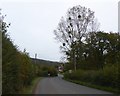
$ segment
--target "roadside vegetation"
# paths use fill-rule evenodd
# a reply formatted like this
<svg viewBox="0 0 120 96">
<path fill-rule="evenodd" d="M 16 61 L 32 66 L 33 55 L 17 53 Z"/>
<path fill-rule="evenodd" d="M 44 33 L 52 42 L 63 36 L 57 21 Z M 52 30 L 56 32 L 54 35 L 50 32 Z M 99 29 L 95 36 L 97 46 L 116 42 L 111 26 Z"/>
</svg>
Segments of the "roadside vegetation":
<svg viewBox="0 0 120 96">
<path fill-rule="evenodd" d="M 120 93 L 120 86 L 119 88 L 120 84 L 119 77 L 117 76 L 120 76 L 118 72 L 116 72 L 117 68 L 116 70 L 117 66 L 116 68 L 113 64 L 113 66 L 108 66 L 110 67 L 107 66 L 102 69 L 98 70 L 85 70 L 81 69 L 71 72 L 73 73 L 65 72 L 64 79 L 68 80 L 75 83 L 91 87 L 97 88 L 103 90 L 109 91 L 115 93 Z"/>
<path fill-rule="evenodd" d="M 100 31 L 99 28 L 99 23 L 95 17 L 95 13 L 88 8 L 83 7 L 79 5 L 69 9 L 67 13 L 65 19 L 63 16 L 61 19 L 56 30 L 54 30 L 54 35 L 55 33 L 56 38 L 61 44 L 60 48 L 62 53 L 63 53 L 67 61 L 64 65 L 64 78 L 67 80 L 81 84 L 98 88 L 105 90 L 111 91 L 116 93 L 120 93 L 120 70 L 119 72 L 120 66 L 120 35 L 116 32 L 110 32 Z M 26 89 L 33 84 L 33 86 L 35 86 L 33 82 L 39 80 L 35 78 L 41 77 L 52 76 L 57 76 L 57 72 L 56 67 L 58 66 L 47 66 L 43 64 L 42 65 L 34 60 L 34 61 L 30 58 L 29 54 L 26 50 L 22 51 L 19 50 L 17 45 L 14 45 L 14 44 L 7 31 L 10 25 L 11 24 L 7 24 L 4 20 L 5 15 L 4 17 L 0 11 L 0 33 L 2 33 L 2 94 L 19 94 L 27 92 L 31 92 L 25 90 L 32 90 L 30 89 Z"/>
<path fill-rule="evenodd" d="M 4 17 L 0 12 L 0 33 L 2 33 L 2 94 L 25 94 L 25 92 L 28 92 L 28 94 L 30 90 L 33 90 L 28 88 L 28 87 L 33 88 L 32 85 L 34 86 L 35 82 L 32 81 L 37 79 L 34 79 L 40 77 L 44 77 L 48 76 L 48 73 L 50 73 L 50 76 L 55 76 L 57 75 L 57 71 L 55 67 L 56 66 L 42 66 L 33 62 L 32 61 L 29 55 L 29 53 L 24 50 L 23 52 L 19 50 L 17 45 L 14 45 L 14 44 L 9 35 L 7 31 L 10 25 L 5 22 L 4 21 Z M 27 90 L 29 91 L 26 91 Z"/>
<path fill-rule="evenodd" d="M 25 94 L 33 94 L 34 91 L 38 83 L 43 77 L 36 77 L 38 78 L 34 78 L 29 86 L 23 88 L 20 93 Z"/>
<path fill-rule="evenodd" d="M 120 91 L 120 70 L 119 72 L 120 66 L 120 35 L 116 32 L 110 32 L 100 31 L 99 28 L 99 23 L 95 17 L 95 15 L 93 11 L 92 11 L 88 8 L 83 7 L 79 5 L 80 6 L 75 6 L 69 9 L 67 13 L 65 19 L 63 16 L 59 23 L 57 29 L 55 30 L 54 31 L 56 38 L 61 44 L 60 49 L 61 47 L 61 52 L 63 53 L 66 58 L 67 62 L 65 62 L 64 67 L 64 73 L 65 71 L 64 78 L 67 80 L 74 81 L 78 83 L 86 85 L 89 83 L 89 85 L 101 86 L 101 89 L 106 89 L 119 93 Z M 79 83 L 82 82 L 84 83 Z M 105 87 L 107 88 L 102 88 Z"/>
</svg>

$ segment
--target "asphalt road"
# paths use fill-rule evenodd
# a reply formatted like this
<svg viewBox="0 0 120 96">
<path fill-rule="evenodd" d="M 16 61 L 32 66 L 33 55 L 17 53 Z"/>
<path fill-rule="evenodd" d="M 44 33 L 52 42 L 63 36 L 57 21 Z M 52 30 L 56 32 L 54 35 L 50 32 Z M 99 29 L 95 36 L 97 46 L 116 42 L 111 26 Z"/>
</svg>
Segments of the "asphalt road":
<svg viewBox="0 0 120 96">
<path fill-rule="evenodd" d="M 47 77 L 49 78 L 44 78 L 38 82 L 38 83 L 35 89 L 34 94 L 112 94 L 108 92 L 107 92 L 92 88 L 87 87 L 73 83 L 63 80 L 61 77 Z"/>
</svg>

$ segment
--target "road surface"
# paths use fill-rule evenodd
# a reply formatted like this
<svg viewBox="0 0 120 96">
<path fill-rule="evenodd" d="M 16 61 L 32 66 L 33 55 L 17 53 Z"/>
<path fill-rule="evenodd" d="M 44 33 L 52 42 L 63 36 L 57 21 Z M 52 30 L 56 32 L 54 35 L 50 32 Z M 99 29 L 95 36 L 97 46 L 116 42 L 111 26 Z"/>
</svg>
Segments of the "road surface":
<svg viewBox="0 0 120 96">
<path fill-rule="evenodd" d="M 112 94 L 108 92 L 107 92 L 92 88 L 87 87 L 73 83 L 63 80 L 61 77 L 47 77 L 49 78 L 44 78 L 38 82 L 38 83 L 35 89 L 34 94 Z"/>
</svg>

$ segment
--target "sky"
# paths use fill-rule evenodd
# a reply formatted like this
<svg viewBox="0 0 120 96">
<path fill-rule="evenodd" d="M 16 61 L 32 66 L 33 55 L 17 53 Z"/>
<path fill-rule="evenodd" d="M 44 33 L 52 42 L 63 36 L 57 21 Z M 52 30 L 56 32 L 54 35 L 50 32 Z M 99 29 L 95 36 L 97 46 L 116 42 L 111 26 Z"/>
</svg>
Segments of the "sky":
<svg viewBox="0 0 120 96">
<path fill-rule="evenodd" d="M 66 15 L 67 10 L 72 7 L 78 5 L 85 6 L 86 8 L 90 8 L 91 10 L 95 12 L 95 16 L 98 20 L 99 23 L 100 21 L 100 30 L 108 32 L 112 31 L 113 32 L 118 32 L 118 1 L 120 0 L 1 0 L 0 3 L 0 7 L 2 10 L 2 14 L 6 14 L 5 21 L 9 23 L 10 21 L 11 25 L 9 29 L 8 32 L 11 38 L 15 45 L 17 45 L 19 50 L 24 51 L 22 50 L 26 49 L 28 53 L 29 51 L 30 57 L 34 57 L 36 52 L 37 54 L 37 58 L 47 60 L 56 61 L 60 61 L 63 55 L 64 54 L 60 53 L 60 48 L 59 50 L 60 43 L 55 40 L 55 36 L 53 32 L 56 29 L 61 17 Z"/>
</svg>

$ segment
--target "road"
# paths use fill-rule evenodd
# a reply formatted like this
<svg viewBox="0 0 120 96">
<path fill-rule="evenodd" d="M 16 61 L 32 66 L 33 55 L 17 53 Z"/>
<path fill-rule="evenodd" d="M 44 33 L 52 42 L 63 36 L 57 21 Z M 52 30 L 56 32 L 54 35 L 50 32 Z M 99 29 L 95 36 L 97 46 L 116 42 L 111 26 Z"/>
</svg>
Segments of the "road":
<svg viewBox="0 0 120 96">
<path fill-rule="evenodd" d="M 70 82 L 64 80 L 60 77 L 47 77 L 49 78 L 44 78 L 38 82 L 38 83 L 35 89 L 34 94 L 112 94 L 108 92 L 107 92 L 92 88 L 87 87 L 80 85 Z"/>
</svg>

